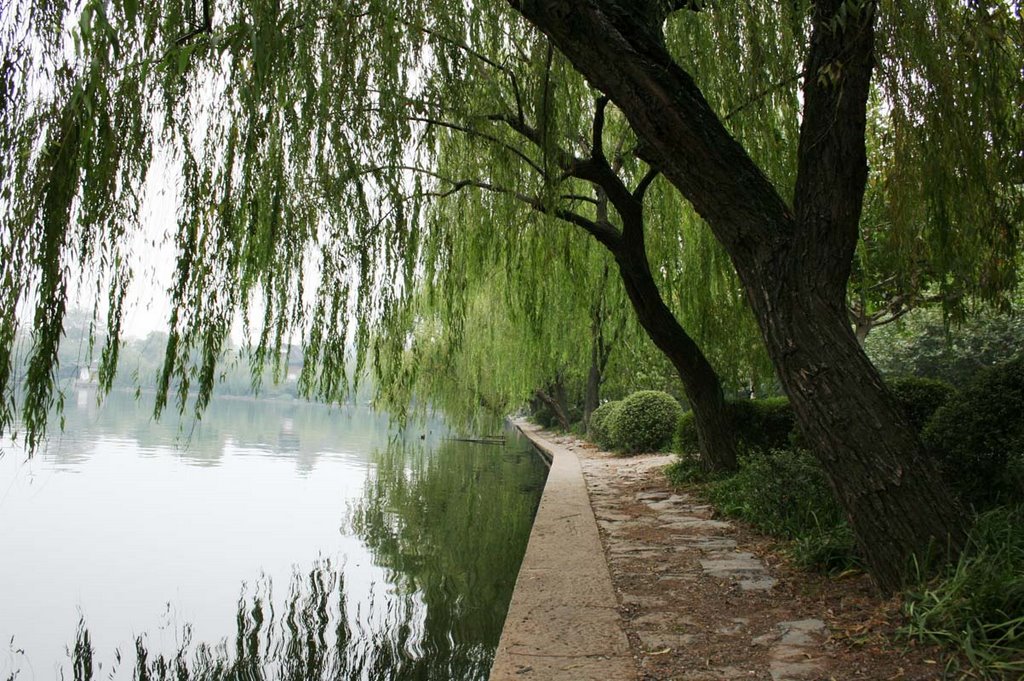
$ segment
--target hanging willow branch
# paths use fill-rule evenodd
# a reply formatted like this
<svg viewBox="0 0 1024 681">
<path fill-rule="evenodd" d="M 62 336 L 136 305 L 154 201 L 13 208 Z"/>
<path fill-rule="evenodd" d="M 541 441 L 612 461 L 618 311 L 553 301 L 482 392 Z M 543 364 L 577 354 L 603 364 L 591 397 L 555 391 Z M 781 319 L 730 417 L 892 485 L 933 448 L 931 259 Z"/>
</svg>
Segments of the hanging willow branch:
<svg viewBox="0 0 1024 681">
<path fill-rule="evenodd" d="M 723 367 L 761 352 L 739 346 L 756 335 L 727 260 L 680 197 L 657 180 L 657 150 L 644 147 L 614 108 L 596 101 L 585 81 L 504 2 L 353 0 L 203 0 L 200 13 L 190 1 L 18 0 L 5 4 L 0 27 L 0 430 L 20 429 L 34 446 L 59 401 L 57 354 L 73 289 L 95 281 L 85 298 L 103 299 L 98 338 L 106 387 L 117 360 L 129 282 L 140 277 L 130 243 L 153 228 L 142 223 L 147 181 L 174 187 L 178 203 L 170 239 L 175 265 L 173 280 L 153 284 L 170 292 L 169 332 L 157 401 L 191 409 L 208 401 L 238 320 L 250 326 L 256 381 L 297 342 L 306 352 L 302 388 L 324 399 L 343 399 L 353 369 L 377 353 L 372 338 L 392 337 L 400 349 L 409 325 L 397 312 L 424 281 L 447 282 L 451 326 L 461 324 L 458 301 L 468 299 L 469 267 L 507 267 L 524 308 L 541 309 L 538 282 L 554 285 L 552 271 L 527 262 L 533 257 L 564 265 L 563 289 L 575 285 L 581 243 L 536 223 L 537 217 L 567 217 L 586 229 L 614 222 L 598 215 L 628 201 L 650 206 L 646 244 L 667 297 L 703 338 L 719 338 Z M 1001 4 L 914 0 L 881 3 L 870 186 L 890 259 L 863 268 L 869 279 L 924 256 L 940 288 L 971 294 L 1002 291 L 1016 280 L 1017 232 L 1021 223 L 1021 145 L 1019 16 Z M 793 187 L 799 100 L 792 78 L 803 62 L 810 2 L 789 3 L 662 3 L 666 45 L 698 80 L 716 111 L 730 112 L 729 129 L 783 194 Z M 409 167 L 510 190 L 506 194 L 458 191 Z"/>
</svg>

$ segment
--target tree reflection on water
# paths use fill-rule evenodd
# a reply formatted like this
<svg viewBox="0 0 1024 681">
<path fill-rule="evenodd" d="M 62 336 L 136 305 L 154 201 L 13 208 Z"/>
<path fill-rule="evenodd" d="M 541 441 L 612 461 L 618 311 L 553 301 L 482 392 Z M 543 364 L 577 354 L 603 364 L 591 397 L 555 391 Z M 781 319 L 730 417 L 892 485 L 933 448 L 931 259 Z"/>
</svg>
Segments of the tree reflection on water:
<svg viewBox="0 0 1024 681">
<path fill-rule="evenodd" d="M 410 678 L 452 679 L 486 678 L 500 634 L 546 473 L 536 456 L 526 448 L 510 451 L 447 441 L 431 453 L 398 443 L 379 455 L 376 474 L 367 483 L 369 488 L 353 515 L 353 528 L 371 549 L 379 565 L 385 567 L 401 593 L 414 594 L 423 602 L 422 628 L 415 637 L 420 654 L 410 661 Z"/>
<path fill-rule="evenodd" d="M 397 441 L 374 455 L 375 471 L 367 480 L 365 494 L 351 509 L 344 530 L 354 533 L 370 548 L 376 564 L 386 570 L 388 589 L 348 594 L 343 567 L 323 558 L 306 571 L 294 571 L 285 599 L 275 599 L 269 577 L 243 589 L 238 602 L 235 639 L 212 644 L 193 641 L 189 626 L 182 629 L 178 651 L 169 654 L 149 651 L 145 635 L 136 638 L 134 656 L 116 654 L 113 665 L 97 664 L 86 622 L 80 622 L 75 643 L 69 650 L 74 681 L 127 677 L 145 681 L 280 679 L 285 680 L 344 679 L 442 680 L 487 678 L 547 471 L 526 447 L 497 448 L 447 441 L 432 449 Z"/>
</svg>

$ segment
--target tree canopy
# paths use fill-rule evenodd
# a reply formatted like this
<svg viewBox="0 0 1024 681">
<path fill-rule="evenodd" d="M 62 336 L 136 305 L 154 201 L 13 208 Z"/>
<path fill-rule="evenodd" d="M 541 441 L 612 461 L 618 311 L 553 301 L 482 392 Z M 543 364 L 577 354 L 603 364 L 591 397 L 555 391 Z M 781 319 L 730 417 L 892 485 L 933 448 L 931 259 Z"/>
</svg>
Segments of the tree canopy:
<svg viewBox="0 0 1024 681">
<path fill-rule="evenodd" d="M 262 361 L 298 334 L 307 346 L 306 390 L 330 400 L 345 391 L 345 352 L 351 344 L 363 357 L 371 331 L 421 275 L 429 281 L 466 251 L 483 260 L 519 248 L 523 224 L 539 219 L 514 196 L 473 188 L 454 197 L 452 179 L 508 188 L 552 210 L 562 207 L 593 216 L 589 192 L 558 172 L 551 151 L 564 140 L 587 140 L 592 95 L 583 77 L 503 3 L 387 2 L 122 2 L 13 2 L 4 7 L 1 104 L 4 318 L 0 335 L 1 423 L 10 427 L 18 410 L 30 438 L 44 426 L 70 280 L 98 272 L 95 286 L 107 301 L 103 373 L 107 385 L 116 362 L 127 282 L 134 274 L 126 237 L 139 230 L 144 181 L 175 181 L 179 203 L 176 276 L 168 285 L 174 302 L 161 387 L 207 399 L 235 315 L 243 314 L 255 332 Z M 966 284 L 997 292 L 1013 274 L 1012 248 L 1019 219 L 1021 121 L 1011 113 L 1021 98 L 1019 9 L 1000 3 L 881 3 L 876 112 L 877 190 L 886 243 L 899 245 L 900 262 L 927 260 L 939 287 Z M 810 3 L 794 3 L 772 12 L 725 4 L 672 14 L 666 29 L 667 46 L 700 83 L 732 132 L 778 185 L 793 187 L 801 72 Z M 743 315 L 708 314 L 708 301 L 742 300 L 727 260 L 677 193 L 662 184 L 650 193 L 657 206 L 648 244 L 662 285 L 721 359 Z M 620 118 L 614 148 L 633 173 L 643 173 L 642 148 Z M 33 333 L 24 391 L 12 373 L 15 332 L 24 325 Z M 540 144 L 531 145 L 502 119 L 519 116 L 536 120 Z M 432 230 L 423 229 L 427 203 L 443 205 Z M 311 261 L 319 272 L 318 281 L 303 281 Z M 454 296 L 459 282 L 447 281 L 442 295 Z M 978 260 L 985 248 L 999 257 Z"/>
<path fill-rule="evenodd" d="M 606 244 L 629 233 L 633 209 L 656 221 L 641 249 L 659 295 L 697 319 L 718 348 L 755 320 L 774 367 L 861 540 L 885 548 L 870 560 L 884 585 L 895 585 L 902 560 L 937 536 L 958 535 L 956 512 L 910 513 L 939 502 L 919 446 L 849 329 L 847 283 L 854 272 L 863 308 L 882 305 L 872 297 L 937 294 L 952 307 L 964 292 L 998 299 L 1016 280 L 1024 166 L 1021 7 L 1005 0 L 818 0 L 782 4 L 603 0 L 486 2 L 349 0 L 167 0 L 162 2 L 22 0 L 6 3 L 0 25 L 0 221 L 0 428 L 20 421 L 30 445 L 38 440 L 55 397 L 53 379 L 71 283 L 89 276 L 107 311 L 100 383 L 108 387 L 117 361 L 127 286 L 134 273 L 128 236 L 143 229 L 139 212 L 146 180 L 173 183 L 178 205 L 168 341 L 158 387 L 157 412 L 173 393 L 181 410 L 192 393 L 200 410 L 209 398 L 235 317 L 242 316 L 256 338 L 251 357 L 256 374 L 298 335 L 306 352 L 302 388 L 328 400 L 345 394 L 350 348 L 361 367 L 370 350 L 393 355 L 408 342 L 410 296 L 440 297 L 447 327 L 464 322 L 470 267 L 516 267 L 567 240 L 544 221 L 569 221 Z M 30 328 L 26 376 L 14 376 L 19 329 Z M 630 197 L 601 196 L 611 184 L 593 181 L 610 166 Z M 879 449 L 875 433 L 879 424 L 891 434 Z M 908 520 L 878 523 L 878 512 Z M 610 202 L 622 223 L 605 219 Z M 530 286 L 507 288 L 529 299 Z"/>
</svg>

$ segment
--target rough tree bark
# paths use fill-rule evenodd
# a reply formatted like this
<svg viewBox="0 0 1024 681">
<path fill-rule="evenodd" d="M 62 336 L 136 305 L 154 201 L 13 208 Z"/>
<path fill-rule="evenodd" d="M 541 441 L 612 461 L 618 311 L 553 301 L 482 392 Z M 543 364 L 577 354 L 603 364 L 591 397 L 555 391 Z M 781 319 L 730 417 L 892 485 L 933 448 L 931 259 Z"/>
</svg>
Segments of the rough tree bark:
<svg viewBox="0 0 1024 681">
<path fill-rule="evenodd" d="M 852 334 L 845 307 L 845 291 L 855 247 L 867 172 L 865 145 L 866 100 L 873 67 L 875 1 L 819 0 L 814 7 L 804 82 L 804 99 L 795 194 L 791 209 L 753 161 L 727 131 L 694 82 L 669 56 L 661 33 L 665 12 L 690 5 L 660 0 L 508 0 L 512 6 L 539 28 L 591 83 L 614 101 L 656 158 L 661 171 L 691 203 L 730 254 L 759 323 L 768 350 L 806 438 L 822 464 L 856 534 L 873 575 L 883 590 L 895 590 L 904 583 L 913 560 L 927 561 L 938 548 L 963 546 L 965 521 L 907 421 Z M 843 26 L 834 20 L 844 3 L 848 14 Z"/>
</svg>

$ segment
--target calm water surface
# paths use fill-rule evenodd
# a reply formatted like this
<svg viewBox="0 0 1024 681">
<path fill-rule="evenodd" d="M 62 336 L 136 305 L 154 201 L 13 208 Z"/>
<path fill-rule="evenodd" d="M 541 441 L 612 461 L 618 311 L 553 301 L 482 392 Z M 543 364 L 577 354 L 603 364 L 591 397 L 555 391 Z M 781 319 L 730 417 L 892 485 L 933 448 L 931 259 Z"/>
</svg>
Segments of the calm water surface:
<svg viewBox="0 0 1024 681">
<path fill-rule="evenodd" d="M 115 393 L 98 409 L 92 394 L 84 392 L 66 408 L 66 429 L 31 460 L 7 439 L 0 462 L 0 679 L 105 678 L 157 677 L 163 663 L 190 669 L 191 677 L 486 679 L 546 472 L 526 443 L 513 437 L 506 448 L 451 442 L 438 422 L 400 436 L 389 430 L 386 418 L 365 409 L 251 401 L 215 400 L 199 425 L 151 421 L 148 400 Z M 136 650 L 149 657 L 139 667 Z"/>
</svg>

